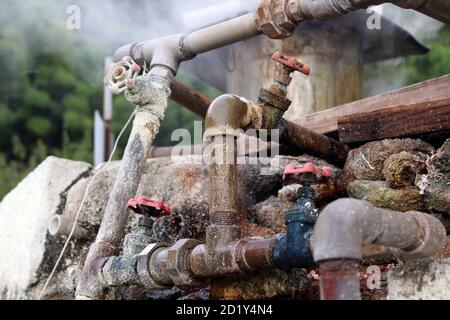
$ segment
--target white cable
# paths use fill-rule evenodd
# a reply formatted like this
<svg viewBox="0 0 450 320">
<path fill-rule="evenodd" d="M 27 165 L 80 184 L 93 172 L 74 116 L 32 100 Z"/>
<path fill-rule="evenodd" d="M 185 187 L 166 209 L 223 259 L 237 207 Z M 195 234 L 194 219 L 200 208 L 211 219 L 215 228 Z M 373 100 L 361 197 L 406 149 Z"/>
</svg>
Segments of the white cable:
<svg viewBox="0 0 450 320">
<path fill-rule="evenodd" d="M 110 156 L 108 160 L 97 172 L 93 177 L 87 187 L 83 198 L 79 208 L 75 217 L 75 219 L 70 233 L 51 272 L 42 290 L 39 295 L 38 300 L 40 300 L 44 294 L 50 282 L 53 277 L 60 262 L 75 231 L 81 211 L 83 207 L 89 193 L 91 187 L 95 181 L 98 175 L 107 167 L 108 167 L 111 162 L 114 155 L 117 150 L 119 141 L 124 133 L 131 122 L 135 114 L 136 114 L 137 108 L 136 108 L 131 115 L 123 128 L 118 136 L 113 149 Z"/>
</svg>

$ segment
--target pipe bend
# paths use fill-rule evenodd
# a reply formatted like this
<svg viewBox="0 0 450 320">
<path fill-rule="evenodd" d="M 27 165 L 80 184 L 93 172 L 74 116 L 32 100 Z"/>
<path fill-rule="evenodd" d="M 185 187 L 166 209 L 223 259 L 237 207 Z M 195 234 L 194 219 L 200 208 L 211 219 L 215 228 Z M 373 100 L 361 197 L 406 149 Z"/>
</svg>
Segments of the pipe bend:
<svg viewBox="0 0 450 320">
<path fill-rule="evenodd" d="M 326 206 L 319 216 L 314 229 L 314 233 L 312 241 L 314 261 L 318 262 L 337 259 L 343 259 L 362 260 L 362 256 L 361 245 L 366 242 L 371 242 L 376 239 L 366 231 L 372 229 L 379 230 L 381 223 L 380 215 L 370 214 L 376 208 L 367 202 L 353 199 L 340 199 Z"/>
<path fill-rule="evenodd" d="M 206 115 L 205 126 L 206 129 L 205 134 L 205 138 L 210 138 L 214 136 L 225 135 L 238 136 L 241 130 L 246 128 L 251 122 L 251 108 L 248 103 L 242 98 L 238 96 L 229 94 L 225 94 L 215 99 L 210 106 Z"/>
<path fill-rule="evenodd" d="M 340 199 L 327 206 L 320 215 L 316 224 L 313 237 L 313 256 L 316 263 L 332 260 L 346 259 L 362 261 L 362 245 L 371 244 L 379 244 L 390 248 L 400 258 L 406 260 L 424 258 L 432 256 L 445 246 L 447 239 L 445 228 L 437 218 L 421 212 L 410 212 L 402 213 L 376 207 L 365 201 L 353 199 Z"/>
</svg>

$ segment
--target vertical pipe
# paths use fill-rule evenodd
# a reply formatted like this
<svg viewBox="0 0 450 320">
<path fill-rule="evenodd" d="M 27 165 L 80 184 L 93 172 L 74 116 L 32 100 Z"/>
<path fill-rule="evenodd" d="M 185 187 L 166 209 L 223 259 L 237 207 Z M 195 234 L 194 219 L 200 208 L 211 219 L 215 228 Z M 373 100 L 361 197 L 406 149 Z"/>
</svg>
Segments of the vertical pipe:
<svg viewBox="0 0 450 320">
<path fill-rule="evenodd" d="M 320 264 L 320 290 L 321 300 L 361 300 L 360 291 L 359 268 L 359 262 L 355 260 L 330 260 L 332 261 L 327 261 Z"/>
<path fill-rule="evenodd" d="M 151 146 L 157 134 L 167 106 L 167 100 L 170 93 L 168 84 L 164 80 L 142 77 L 136 79 L 134 87 L 127 92 L 127 98 L 138 106 L 133 124 L 133 128 L 114 184 L 108 202 L 95 242 L 91 247 L 87 257 L 80 282 L 76 292 L 77 297 L 95 299 L 101 298 L 103 286 L 99 277 L 97 268 L 102 267 L 98 261 L 116 254 L 120 248 L 129 216 L 127 206 L 128 200 L 135 196 L 143 173 L 145 163 Z"/>
</svg>

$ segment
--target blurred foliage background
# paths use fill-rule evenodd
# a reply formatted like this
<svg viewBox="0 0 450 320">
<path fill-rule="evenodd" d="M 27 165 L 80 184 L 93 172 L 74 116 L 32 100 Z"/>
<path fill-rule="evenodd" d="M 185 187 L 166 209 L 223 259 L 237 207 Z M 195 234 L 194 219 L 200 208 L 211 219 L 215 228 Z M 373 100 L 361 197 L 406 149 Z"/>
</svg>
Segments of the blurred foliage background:
<svg viewBox="0 0 450 320">
<path fill-rule="evenodd" d="M 105 44 L 96 37 L 83 37 L 75 32 L 68 32 L 64 19 L 44 19 L 47 3 L 39 1 L 29 1 L 26 7 L 18 5 L 19 1 L 1 0 L 0 8 L 0 199 L 34 168 L 49 155 L 93 163 L 93 115 L 95 110 L 102 110 L 102 89 L 103 59 L 117 44 Z M 405 58 L 388 71 L 377 65 L 366 66 L 366 74 L 368 78 L 382 74 L 385 79 L 400 72 L 405 75 L 405 84 L 410 84 L 450 73 L 450 27 L 446 26 L 440 32 L 438 36 L 426 43 L 431 49 L 429 55 Z M 156 142 L 157 145 L 171 145 L 170 136 L 173 129 L 184 128 L 192 130 L 194 120 L 199 120 L 194 115 L 171 102 L 163 126 Z M 120 95 L 114 99 L 114 113 L 113 130 L 116 136 L 134 108 Z M 181 74 L 182 81 L 197 90 L 211 97 L 217 96 L 218 92 L 187 75 Z M 127 138 L 123 138 L 117 157 L 121 156 Z M 24 14 L 24 10 L 33 14 Z"/>
</svg>

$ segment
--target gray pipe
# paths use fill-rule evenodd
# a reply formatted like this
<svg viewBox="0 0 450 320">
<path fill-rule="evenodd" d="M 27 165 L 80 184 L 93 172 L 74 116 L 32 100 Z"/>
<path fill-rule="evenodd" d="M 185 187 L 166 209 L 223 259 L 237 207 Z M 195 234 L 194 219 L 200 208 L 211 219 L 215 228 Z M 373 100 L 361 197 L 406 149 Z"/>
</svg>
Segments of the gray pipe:
<svg viewBox="0 0 450 320">
<path fill-rule="evenodd" d="M 260 32 L 257 28 L 255 21 L 255 13 L 251 13 L 187 34 L 189 35 L 180 34 L 159 39 L 146 41 L 138 43 L 125 45 L 117 50 L 114 56 L 114 60 L 118 61 L 125 56 L 131 56 L 137 63 L 142 64 L 146 62 L 152 66 L 160 65 L 171 68 L 174 73 L 176 73 L 181 62 L 192 59 L 198 54 L 206 52 L 257 36 Z"/>
<path fill-rule="evenodd" d="M 391 3 L 396 5 L 405 9 L 413 9 L 450 25 L 450 1 L 446 0 L 393 0 L 389 1 L 383 0 L 325 0 L 321 1 L 313 0 L 289 0 L 288 5 L 288 10 L 293 18 L 298 22 L 311 19 L 326 20 L 332 19 L 360 9 L 366 9 L 371 6 L 378 5 L 385 3 Z"/>
<path fill-rule="evenodd" d="M 312 244 L 314 261 L 319 264 L 325 276 L 321 278 L 321 290 L 322 298 L 342 299 L 359 296 L 359 282 L 354 263 L 363 260 L 361 245 L 374 244 L 379 244 L 390 248 L 394 255 L 403 260 L 421 259 L 433 256 L 446 246 L 447 242 L 446 230 L 438 219 L 430 215 L 419 212 L 411 212 L 401 213 L 376 207 L 365 201 L 350 199 L 340 199 L 327 206 L 320 215 L 315 226 Z M 338 281 L 341 274 L 339 270 L 347 271 L 341 275 L 349 279 L 345 281 Z M 357 289 L 357 293 L 350 293 L 346 291 Z"/>
</svg>

